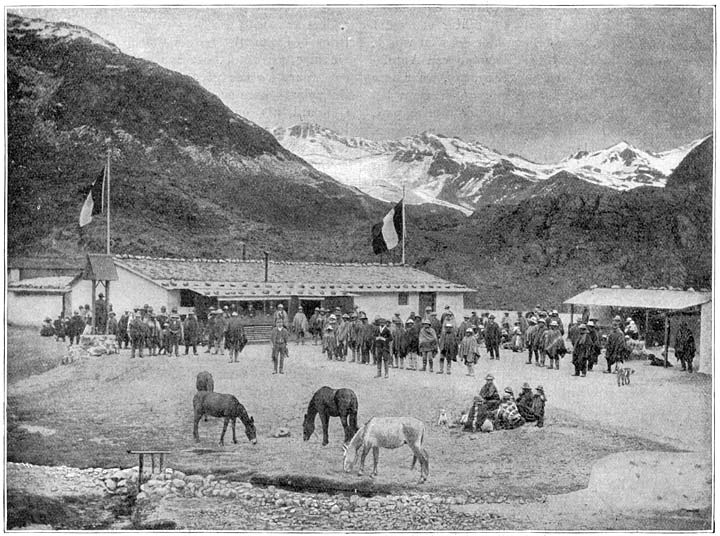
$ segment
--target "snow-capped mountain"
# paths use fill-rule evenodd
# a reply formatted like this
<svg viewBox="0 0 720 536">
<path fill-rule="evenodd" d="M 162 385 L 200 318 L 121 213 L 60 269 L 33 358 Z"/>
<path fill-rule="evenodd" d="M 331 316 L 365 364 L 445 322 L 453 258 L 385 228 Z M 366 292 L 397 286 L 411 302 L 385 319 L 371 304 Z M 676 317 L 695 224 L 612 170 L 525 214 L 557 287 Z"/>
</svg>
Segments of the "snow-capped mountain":
<svg viewBox="0 0 720 536">
<path fill-rule="evenodd" d="M 325 173 L 376 198 L 386 201 L 395 201 L 401 197 L 404 184 L 406 191 L 406 200 L 409 204 L 432 203 L 455 208 L 468 215 L 481 205 L 511 203 L 526 196 L 525 191 L 538 182 L 564 172 L 590 183 L 618 190 L 628 190 L 645 185 L 663 187 L 667 177 L 685 156 L 706 137 L 676 149 L 659 153 L 645 152 L 624 142 L 599 151 L 577 153 L 555 164 L 539 164 L 513 154 L 504 155 L 477 142 L 469 142 L 427 132 L 393 141 L 375 141 L 354 137 L 347 137 L 314 124 L 304 123 L 287 128 L 275 128 L 273 133 L 280 144 Z"/>
</svg>

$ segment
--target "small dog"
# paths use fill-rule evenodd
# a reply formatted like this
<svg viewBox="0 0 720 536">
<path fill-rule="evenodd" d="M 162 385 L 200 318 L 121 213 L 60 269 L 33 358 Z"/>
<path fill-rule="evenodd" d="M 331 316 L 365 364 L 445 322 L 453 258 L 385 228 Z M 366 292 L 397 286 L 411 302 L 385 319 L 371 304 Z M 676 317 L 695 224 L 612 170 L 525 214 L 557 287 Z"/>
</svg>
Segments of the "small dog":
<svg viewBox="0 0 720 536">
<path fill-rule="evenodd" d="M 441 409 L 437 424 L 439 425 L 437 426 L 447 426 L 448 424 L 448 418 L 446 413 L 444 409 Z"/>
<path fill-rule="evenodd" d="M 634 369 L 630 368 L 617 368 L 616 371 L 617 378 L 617 382 L 618 386 L 630 385 L 630 375 L 635 373 Z"/>
</svg>

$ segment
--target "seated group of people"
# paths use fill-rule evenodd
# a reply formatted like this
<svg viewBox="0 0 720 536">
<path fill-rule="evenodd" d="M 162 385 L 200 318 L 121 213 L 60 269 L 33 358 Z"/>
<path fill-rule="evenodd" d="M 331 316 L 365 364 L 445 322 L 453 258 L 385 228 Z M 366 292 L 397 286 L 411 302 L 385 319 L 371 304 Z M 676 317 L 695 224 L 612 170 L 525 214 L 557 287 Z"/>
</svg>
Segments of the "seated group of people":
<svg viewBox="0 0 720 536">
<path fill-rule="evenodd" d="M 472 406 L 463 419 L 464 431 L 491 431 L 495 429 L 514 429 L 528 422 L 536 422 L 536 427 L 543 427 L 546 397 L 542 386 L 537 386 L 534 393 L 528 382 L 524 382 L 521 392 L 516 399 L 512 387 L 506 387 L 501 396 L 494 382 L 495 377 L 491 374 L 487 374 L 485 384 L 481 389 L 479 395 L 474 398 Z"/>
</svg>

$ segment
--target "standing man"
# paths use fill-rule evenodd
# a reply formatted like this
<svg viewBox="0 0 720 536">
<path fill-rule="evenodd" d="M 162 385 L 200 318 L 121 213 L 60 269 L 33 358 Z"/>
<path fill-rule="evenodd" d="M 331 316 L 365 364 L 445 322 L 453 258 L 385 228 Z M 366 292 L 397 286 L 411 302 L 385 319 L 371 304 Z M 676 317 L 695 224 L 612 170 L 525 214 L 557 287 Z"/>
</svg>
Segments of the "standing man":
<svg viewBox="0 0 720 536">
<path fill-rule="evenodd" d="M 216 312 L 213 324 L 213 336 L 215 344 L 215 350 L 214 354 L 217 355 L 219 350 L 220 355 L 224 356 L 225 342 L 225 332 L 227 325 L 227 321 L 224 316 L 224 313 L 222 309 L 217 309 Z"/>
<path fill-rule="evenodd" d="M 607 338 L 606 349 L 607 370 L 603 371 L 606 373 L 612 373 L 612 365 L 616 363 L 624 362 L 626 350 L 625 336 L 617 320 L 613 320 L 613 329 Z"/>
<path fill-rule="evenodd" d="M 517 322 L 519 323 L 521 338 L 521 351 L 525 350 L 527 344 L 527 340 L 526 336 L 529 326 L 528 319 L 523 315 L 521 311 L 517 311 Z"/>
<path fill-rule="evenodd" d="M 216 344 L 215 337 L 215 327 L 216 311 L 211 307 L 209 309 L 207 314 L 208 316 L 206 327 L 208 338 L 208 343 L 207 348 L 205 353 L 211 353 L 211 350 L 214 344 Z"/>
<path fill-rule="evenodd" d="M 65 343 L 66 333 L 66 323 L 61 312 L 58 317 L 53 324 L 55 339 L 57 341 L 61 340 Z"/>
<path fill-rule="evenodd" d="M 169 349 L 171 349 L 175 357 L 179 357 L 179 344 L 184 339 L 182 322 L 176 308 L 172 308 L 168 323 L 169 339 Z"/>
<path fill-rule="evenodd" d="M 298 344 L 302 343 L 304 345 L 305 334 L 308 330 L 308 321 L 303 309 L 299 307 L 293 319 L 293 330 L 296 336 L 296 343 Z"/>
<path fill-rule="evenodd" d="M 107 319 L 107 305 L 104 299 L 104 294 L 99 292 L 98 298 L 95 304 L 95 320 L 96 318 L 95 332 L 99 334 L 104 334 L 106 329 Z"/>
<path fill-rule="evenodd" d="M 278 320 L 282 321 L 284 327 L 288 328 L 288 317 L 286 312 L 284 309 L 284 305 L 280 303 L 277 306 L 276 310 L 274 314 L 274 321 L 277 325 Z"/>
<path fill-rule="evenodd" d="M 682 371 L 686 370 L 691 374 L 693 371 L 692 363 L 696 352 L 694 337 L 685 320 L 684 319 L 681 323 L 675 338 L 675 354 L 677 359 L 679 359 L 682 365 Z"/>
<path fill-rule="evenodd" d="M 382 376 L 381 372 L 383 361 L 384 365 L 385 380 L 389 377 L 389 364 L 392 358 L 390 352 L 393 336 L 390 330 L 390 321 L 381 318 L 377 320 L 378 329 L 375 335 L 374 346 L 374 354 L 376 359 L 377 371 L 375 378 L 379 378 Z"/>
<path fill-rule="evenodd" d="M 118 349 L 124 348 L 122 344 L 127 349 L 129 341 L 128 331 L 129 313 L 127 310 L 121 316 L 118 322 Z"/>
<path fill-rule="evenodd" d="M 528 320 L 529 326 L 526 332 L 525 342 L 528 353 L 528 359 L 526 364 L 532 364 L 532 360 L 534 349 L 534 341 L 536 336 L 537 328 L 538 330 L 536 317 L 532 316 Z"/>
<path fill-rule="evenodd" d="M 237 363 L 239 354 L 243 349 L 247 342 L 247 340 L 241 320 L 238 315 L 237 311 L 233 311 L 227 325 L 225 335 L 229 351 L 230 363 Z"/>
<path fill-rule="evenodd" d="M 85 322 L 79 312 L 81 311 L 75 310 L 72 317 L 69 322 L 68 333 L 70 341 L 70 345 L 75 344 L 79 344 L 79 340 L 85 326 Z"/>
<path fill-rule="evenodd" d="M 373 339 L 374 331 L 373 326 L 369 324 L 367 316 L 365 312 L 361 311 L 359 314 L 360 321 L 361 323 L 358 332 L 358 346 L 360 351 L 361 357 L 358 363 L 369 364 L 370 360 L 370 350 L 373 343 Z"/>
<path fill-rule="evenodd" d="M 446 362 L 446 371 L 447 375 L 451 375 L 451 366 L 452 362 L 457 360 L 458 350 L 459 345 L 456 332 L 452 322 L 446 322 L 444 330 L 439 339 L 439 351 L 440 355 L 439 364 L 440 366 L 437 374 L 443 374 L 444 362 Z M 446 316 L 446 321 L 449 319 Z"/>
<path fill-rule="evenodd" d="M 587 366 L 592 354 L 593 343 L 588 332 L 587 326 L 584 324 L 579 325 L 579 339 L 573 349 L 573 364 L 575 368 L 574 376 L 580 376 L 585 377 L 587 372 Z"/>
<path fill-rule="evenodd" d="M 357 318 L 357 313 L 354 311 L 350 313 L 350 320 L 348 323 L 348 331 L 347 344 L 350 349 L 351 353 L 351 358 L 350 362 L 355 362 L 358 357 L 358 332 L 360 324 Z"/>
<path fill-rule="evenodd" d="M 270 341 L 272 345 L 272 350 L 271 357 L 274 369 L 272 374 L 284 374 L 283 368 L 285 359 L 288 355 L 288 345 L 289 333 L 282 322 L 282 318 L 276 321 L 276 327 L 271 330 Z"/>
<path fill-rule="evenodd" d="M 491 360 L 495 359 L 500 360 L 499 349 L 501 337 L 501 332 L 499 327 L 495 322 L 495 315 L 491 313 L 488 317 L 488 321 L 485 327 L 485 342 L 488 353 L 489 352 Z"/>
<path fill-rule="evenodd" d="M 145 341 L 145 324 L 142 319 L 139 311 L 136 310 L 134 314 L 130 316 L 128 327 L 128 332 L 131 342 L 131 358 L 135 358 L 136 350 L 139 350 L 139 357 L 143 359 L 143 348 Z"/>
<path fill-rule="evenodd" d="M 194 311 L 190 311 L 183 325 L 185 351 L 185 355 L 188 355 L 190 346 L 193 348 L 193 355 L 198 356 L 197 345 L 199 334 L 199 324 Z"/>
</svg>

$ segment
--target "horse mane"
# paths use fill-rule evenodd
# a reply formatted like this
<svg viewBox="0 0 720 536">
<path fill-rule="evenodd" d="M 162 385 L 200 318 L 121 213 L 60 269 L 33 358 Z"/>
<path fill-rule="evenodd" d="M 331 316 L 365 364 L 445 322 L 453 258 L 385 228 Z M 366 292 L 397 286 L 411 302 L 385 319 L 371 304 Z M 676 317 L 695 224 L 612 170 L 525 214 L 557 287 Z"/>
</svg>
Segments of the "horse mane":
<svg viewBox="0 0 720 536">
<path fill-rule="evenodd" d="M 236 407 L 238 416 L 244 425 L 248 425 L 251 423 L 249 415 L 245 407 L 235 398 Z"/>
<path fill-rule="evenodd" d="M 368 421 L 359 428 L 351 440 L 348 444 L 348 450 L 352 449 L 351 448 L 356 450 L 364 443 L 366 434 L 368 429 L 368 425 L 374 417 L 371 417 Z"/>
</svg>

